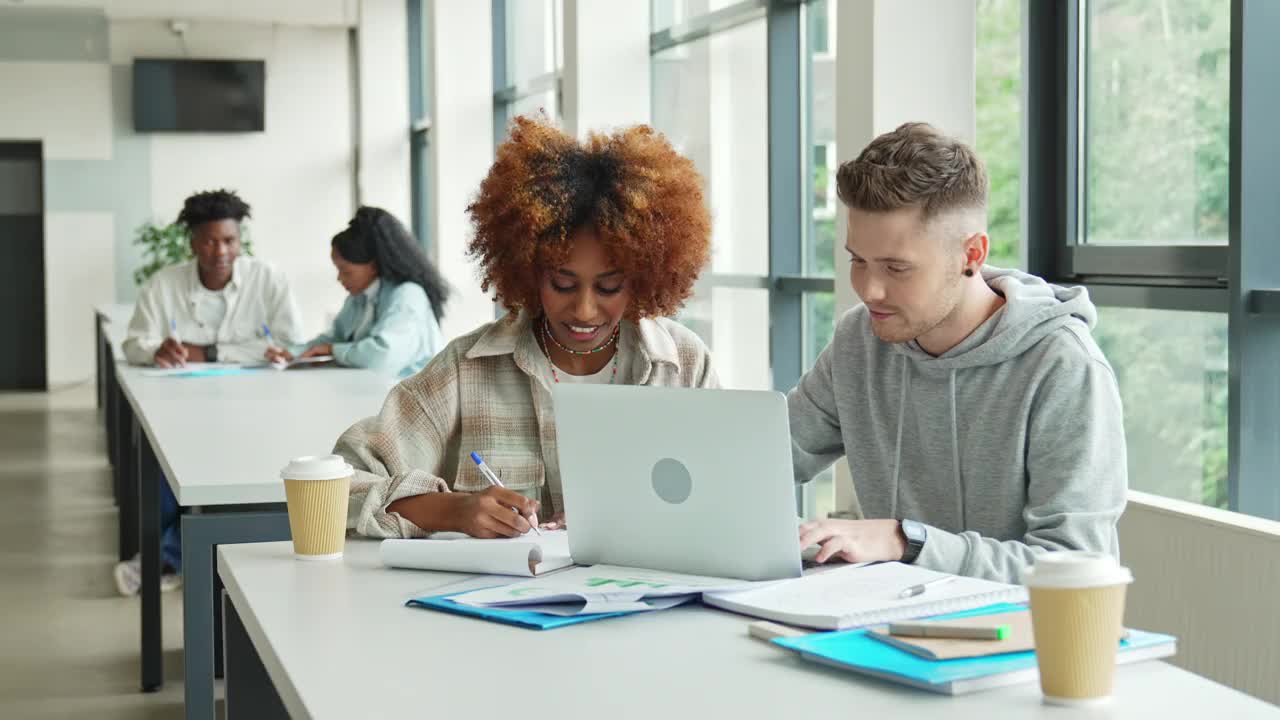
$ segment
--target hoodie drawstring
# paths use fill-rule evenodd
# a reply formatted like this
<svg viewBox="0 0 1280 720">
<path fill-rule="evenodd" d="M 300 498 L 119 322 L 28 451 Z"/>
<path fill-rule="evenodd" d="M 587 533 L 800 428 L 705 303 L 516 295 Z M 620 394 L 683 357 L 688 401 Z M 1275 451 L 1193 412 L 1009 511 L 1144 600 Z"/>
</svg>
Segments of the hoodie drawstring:
<svg viewBox="0 0 1280 720">
<path fill-rule="evenodd" d="M 950 372 L 950 404 L 952 437 L 953 471 L 956 487 L 956 495 L 958 504 L 959 520 L 959 528 L 967 528 L 966 516 L 964 487 L 961 475 L 959 453 L 956 392 L 956 369 L 952 368 Z"/>
<path fill-rule="evenodd" d="M 900 484 L 900 473 L 902 438 L 902 434 L 905 412 L 905 404 L 908 392 L 909 380 L 908 359 L 904 356 L 900 356 L 902 360 L 902 387 L 900 396 L 899 413 L 896 436 L 894 462 L 893 487 L 889 517 L 896 519 Z"/>
</svg>

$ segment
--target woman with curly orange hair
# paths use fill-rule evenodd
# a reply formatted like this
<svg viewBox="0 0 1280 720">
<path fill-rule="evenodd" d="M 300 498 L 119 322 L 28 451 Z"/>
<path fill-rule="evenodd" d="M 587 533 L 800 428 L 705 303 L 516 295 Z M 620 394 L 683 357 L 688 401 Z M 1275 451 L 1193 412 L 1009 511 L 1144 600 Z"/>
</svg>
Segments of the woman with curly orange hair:
<svg viewBox="0 0 1280 720">
<path fill-rule="evenodd" d="M 510 313 L 454 341 L 421 372 L 394 388 L 380 415 L 356 424 L 339 439 L 336 450 L 356 468 L 351 491 L 351 524 L 360 534 L 376 537 L 420 537 L 439 530 L 460 531 L 476 537 L 512 537 L 528 531 L 542 509 L 551 529 L 564 526 L 550 388 L 560 382 L 716 388 L 707 346 L 692 332 L 668 319 L 688 297 L 709 255 L 710 225 L 697 170 L 651 127 L 635 126 L 579 141 L 543 121 L 518 117 L 469 210 L 475 233 L 468 252 L 480 262 L 483 289 L 492 290 Z M 499 474 L 503 487 L 492 487 L 467 457 L 475 451 Z"/>
</svg>

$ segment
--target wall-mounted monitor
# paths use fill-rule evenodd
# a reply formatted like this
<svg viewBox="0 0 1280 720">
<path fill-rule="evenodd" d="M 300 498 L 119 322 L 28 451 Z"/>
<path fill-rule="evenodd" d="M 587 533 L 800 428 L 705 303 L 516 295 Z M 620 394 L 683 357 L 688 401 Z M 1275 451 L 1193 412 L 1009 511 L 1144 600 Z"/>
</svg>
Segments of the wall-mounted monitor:
<svg viewBox="0 0 1280 720">
<path fill-rule="evenodd" d="M 260 132 L 265 130 L 265 62 L 256 60 L 150 59 L 137 58 L 133 65 L 133 114 L 135 131 L 143 132 Z"/>
</svg>

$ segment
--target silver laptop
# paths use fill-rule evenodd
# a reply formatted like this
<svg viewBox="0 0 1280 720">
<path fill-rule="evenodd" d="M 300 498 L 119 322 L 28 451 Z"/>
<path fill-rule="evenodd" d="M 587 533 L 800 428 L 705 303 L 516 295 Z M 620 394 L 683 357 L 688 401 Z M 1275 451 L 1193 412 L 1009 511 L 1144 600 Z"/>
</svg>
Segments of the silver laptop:
<svg viewBox="0 0 1280 720">
<path fill-rule="evenodd" d="M 775 392 L 559 384 L 553 397 L 570 550 L 575 563 L 609 564 L 751 580 L 792 578 L 802 575 L 786 397 Z"/>
</svg>

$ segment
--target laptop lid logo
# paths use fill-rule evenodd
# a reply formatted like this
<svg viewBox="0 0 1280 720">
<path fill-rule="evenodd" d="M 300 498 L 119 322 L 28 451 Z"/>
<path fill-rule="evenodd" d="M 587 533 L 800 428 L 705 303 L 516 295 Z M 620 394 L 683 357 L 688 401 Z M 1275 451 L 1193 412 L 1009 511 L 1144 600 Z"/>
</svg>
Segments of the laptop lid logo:
<svg viewBox="0 0 1280 720">
<path fill-rule="evenodd" d="M 692 490 L 692 478 L 686 467 L 676 459 L 664 458 L 656 463 L 651 472 L 651 480 L 654 491 L 661 500 L 674 505 L 682 503 L 688 499 Z"/>
</svg>

